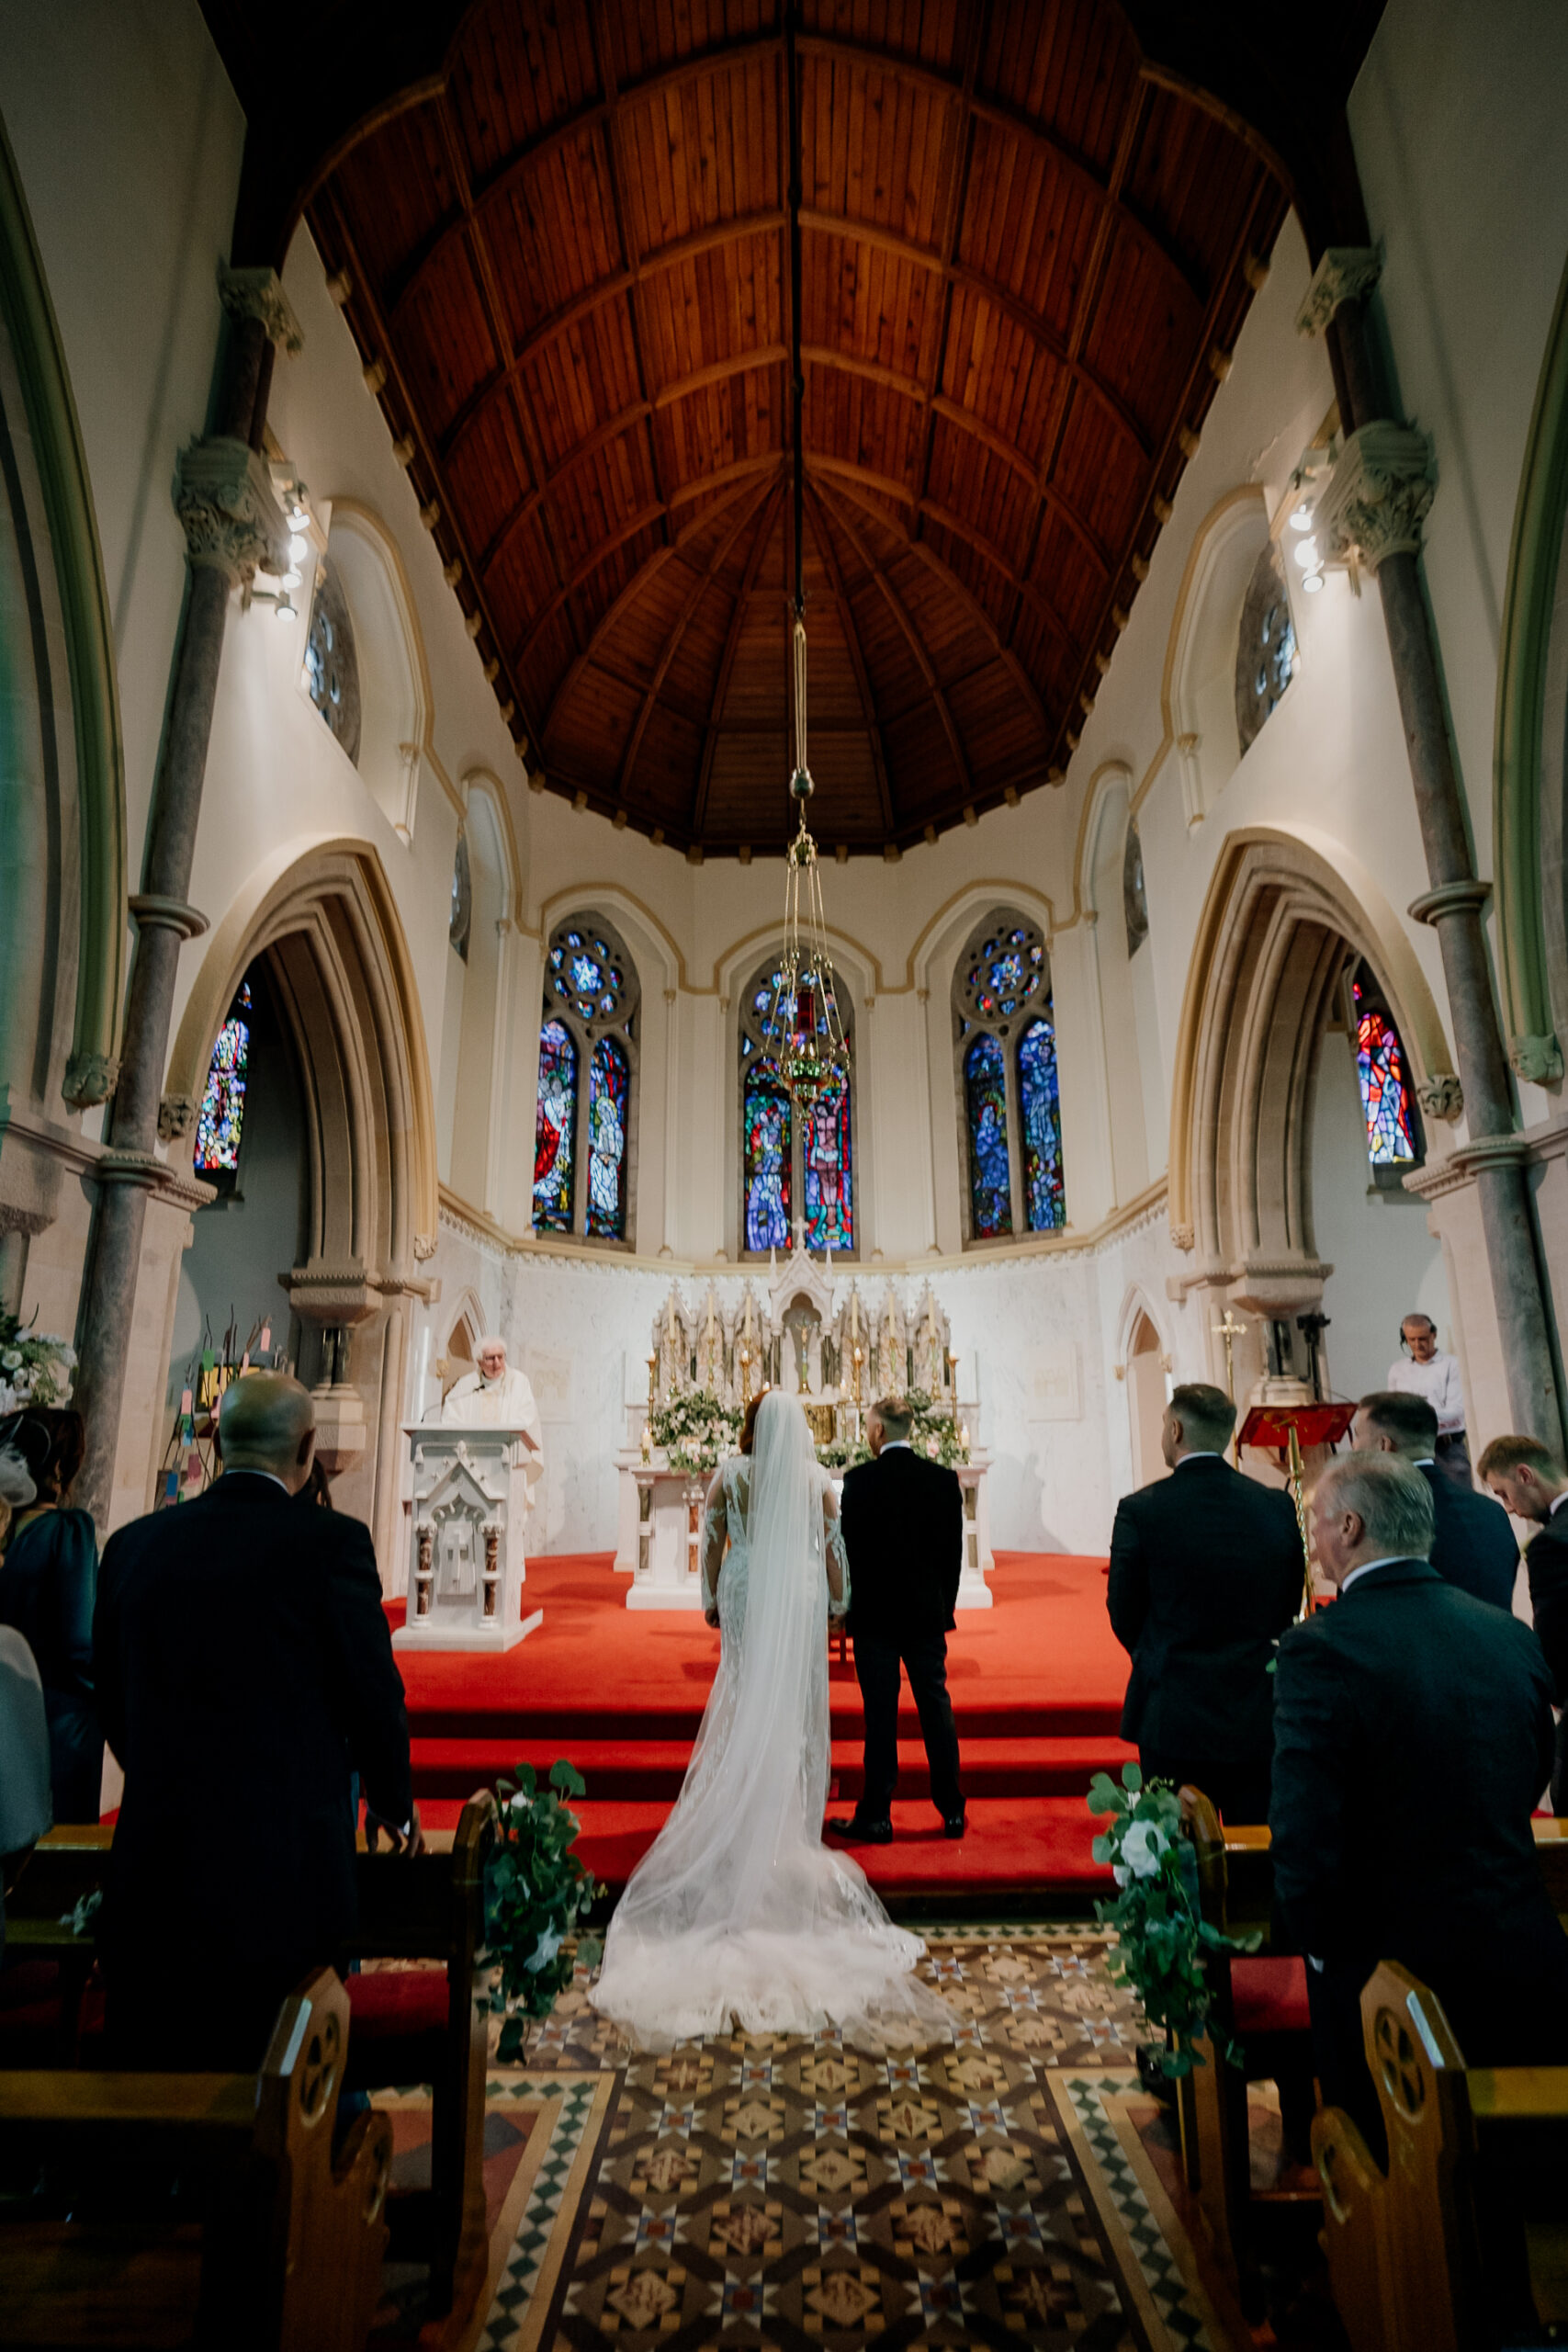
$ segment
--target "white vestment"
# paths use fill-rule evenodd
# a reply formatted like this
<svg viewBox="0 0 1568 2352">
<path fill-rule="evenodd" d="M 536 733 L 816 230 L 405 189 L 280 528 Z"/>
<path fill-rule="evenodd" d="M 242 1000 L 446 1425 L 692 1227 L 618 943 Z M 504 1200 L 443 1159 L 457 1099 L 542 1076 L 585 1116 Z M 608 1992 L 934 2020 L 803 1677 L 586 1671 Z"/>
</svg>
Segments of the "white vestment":
<svg viewBox="0 0 1568 2352">
<path fill-rule="evenodd" d="M 502 1427 L 523 1429 L 533 1440 L 536 1450 L 525 1450 L 525 1474 L 530 1494 L 542 1472 L 542 1422 L 530 1382 L 523 1372 L 509 1367 L 499 1381 L 487 1381 L 481 1372 L 466 1374 L 456 1383 L 444 1400 L 439 1416 L 442 1426 Z"/>
</svg>

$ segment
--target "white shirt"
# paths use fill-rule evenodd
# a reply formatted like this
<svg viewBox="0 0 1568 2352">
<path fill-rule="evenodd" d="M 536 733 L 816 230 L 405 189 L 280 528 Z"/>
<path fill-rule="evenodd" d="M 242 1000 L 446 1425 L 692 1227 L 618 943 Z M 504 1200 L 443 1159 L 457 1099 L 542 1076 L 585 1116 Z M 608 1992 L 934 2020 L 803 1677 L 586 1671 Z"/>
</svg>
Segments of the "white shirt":
<svg viewBox="0 0 1568 2352">
<path fill-rule="evenodd" d="M 1458 1363 L 1454 1356 L 1439 1351 L 1425 1364 L 1403 1357 L 1391 1366 L 1387 1382 L 1388 1389 L 1418 1395 L 1431 1404 L 1438 1416 L 1439 1436 L 1461 1432 L 1466 1427 L 1465 1408 Z"/>
<path fill-rule="evenodd" d="M 913 1450 L 909 1441 L 906 1439 L 897 1441 L 885 1441 L 881 1449 L 882 1453 L 896 1450 Z"/>
<path fill-rule="evenodd" d="M 252 1465 L 237 1464 L 232 1467 L 225 1467 L 223 1476 L 253 1476 L 268 1479 L 288 1496 L 295 1491 L 288 1487 L 284 1480 L 276 1475 Z"/>
<path fill-rule="evenodd" d="M 1359 1564 L 1346 1576 L 1341 1582 L 1339 1589 L 1342 1594 L 1348 1591 L 1358 1579 L 1373 1569 L 1404 1558 L 1409 1555 L 1397 1555 L 1381 1556 L 1371 1561 Z"/>
<path fill-rule="evenodd" d="M 1568 1487 L 1551 1501 L 1549 1510 L 1549 1518 L 1554 1515 L 1560 1508 L 1568 1503 Z"/>
</svg>

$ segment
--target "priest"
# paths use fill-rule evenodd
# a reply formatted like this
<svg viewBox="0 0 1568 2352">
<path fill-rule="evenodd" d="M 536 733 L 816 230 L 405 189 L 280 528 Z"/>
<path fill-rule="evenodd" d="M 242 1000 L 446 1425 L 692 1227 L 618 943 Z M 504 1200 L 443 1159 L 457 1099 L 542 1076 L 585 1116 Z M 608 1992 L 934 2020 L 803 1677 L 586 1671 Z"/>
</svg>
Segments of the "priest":
<svg viewBox="0 0 1568 2352">
<path fill-rule="evenodd" d="M 446 1396 L 439 1414 L 442 1426 L 502 1427 L 521 1431 L 525 1446 L 525 1474 L 531 1508 L 535 1487 L 543 1469 L 541 1419 L 531 1385 L 524 1372 L 508 1368 L 506 1344 L 499 1335 L 482 1336 L 477 1349 L 478 1370 L 460 1378 Z"/>
</svg>

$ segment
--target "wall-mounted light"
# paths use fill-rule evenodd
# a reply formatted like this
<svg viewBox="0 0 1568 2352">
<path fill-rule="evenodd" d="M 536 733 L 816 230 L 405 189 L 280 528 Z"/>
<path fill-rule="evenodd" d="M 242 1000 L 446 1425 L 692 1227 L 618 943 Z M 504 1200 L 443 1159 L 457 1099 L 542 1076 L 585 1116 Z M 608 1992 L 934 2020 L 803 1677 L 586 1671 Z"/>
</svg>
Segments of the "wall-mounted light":
<svg viewBox="0 0 1568 2352">
<path fill-rule="evenodd" d="M 288 592 L 289 585 L 299 585 L 299 576 L 296 572 L 291 578 L 286 575 L 284 583 L 277 592 L 252 589 L 248 601 L 251 605 L 265 603 L 273 605 L 276 620 L 291 624 L 299 616 Z"/>
</svg>

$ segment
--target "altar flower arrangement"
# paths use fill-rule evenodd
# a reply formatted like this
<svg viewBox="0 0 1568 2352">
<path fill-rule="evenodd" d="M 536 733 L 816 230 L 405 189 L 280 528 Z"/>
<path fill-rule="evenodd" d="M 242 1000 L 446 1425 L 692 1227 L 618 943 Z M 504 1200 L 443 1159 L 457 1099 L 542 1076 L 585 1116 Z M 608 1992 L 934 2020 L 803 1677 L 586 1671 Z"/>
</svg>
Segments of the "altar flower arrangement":
<svg viewBox="0 0 1568 2352">
<path fill-rule="evenodd" d="M 568 1948 L 573 1929 L 605 1891 L 571 1851 L 581 1826 L 562 1799 L 584 1795 L 587 1784 L 570 1763 L 563 1758 L 553 1765 L 543 1791 L 532 1766 L 520 1762 L 514 1777 L 496 1782 L 499 1813 L 496 1836 L 486 1871 L 484 1964 L 500 1971 L 491 2007 L 504 2016 L 496 2055 L 502 2064 L 521 2055 L 528 2020 L 547 2017 L 578 1965 L 592 1967 L 601 1955 L 597 1941 L 583 1939 Z"/>
<path fill-rule="evenodd" d="M 0 1311 L 0 1414 L 30 1404 L 49 1408 L 68 1403 L 76 1355 L 69 1342 L 58 1335 L 39 1332 L 33 1328 L 37 1313 L 25 1326 L 16 1315 Z"/>
<path fill-rule="evenodd" d="M 1151 2025 L 1168 2029 L 1172 2044 L 1161 2053 L 1161 2067 L 1168 2077 L 1186 2075 L 1201 2059 L 1193 2045 L 1213 2028 L 1205 1954 L 1212 1951 L 1246 1952 L 1258 1949 L 1259 1934 L 1230 1938 L 1202 1919 L 1195 1859 L 1190 1840 L 1182 1833 L 1177 1792 L 1157 1779 L 1145 1784 L 1138 1764 L 1129 1761 L 1122 1768 L 1120 1787 L 1104 1771 L 1094 1774 L 1088 1798 L 1089 1812 L 1108 1826 L 1093 1838 L 1093 1858 L 1111 1864 L 1119 1894 L 1113 1901 L 1096 1901 L 1096 1915 L 1116 1933 L 1107 1964 L 1113 1979 L 1134 1989 Z M 1216 2043 L 1227 2063 L 1238 2066 L 1242 2053 L 1228 2038 Z"/>
<path fill-rule="evenodd" d="M 663 1450 L 671 1469 L 694 1473 L 710 1471 L 738 1448 L 742 1418 L 740 1412 L 725 1405 L 711 1388 L 691 1388 L 682 1391 L 653 1409 L 648 1424 L 652 1443 Z"/>
<path fill-rule="evenodd" d="M 950 1404 L 933 1399 L 927 1391 L 910 1390 L 908 1398 L 915 1415 L 909 1441 L 913 1450 L 947 1467 L 968 1464 L 971 1450 L 964 1441 L 966 1432 L 956 1425 Z M 819 1464 L 835 1472 L 844 1472 L 873 1458 L 863 1434 L 855 1442 L 837 1441 L 817 1447 Z"/>
</svg>

